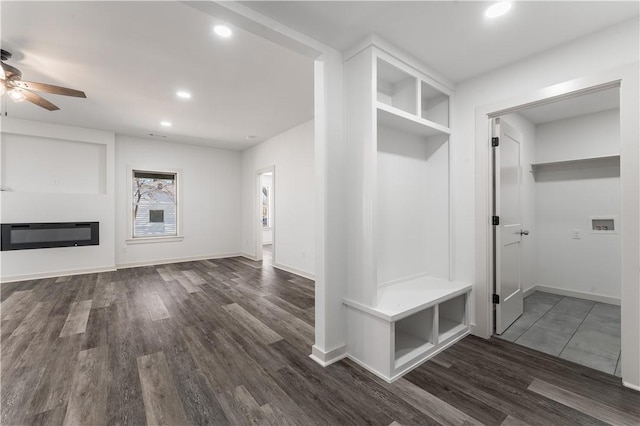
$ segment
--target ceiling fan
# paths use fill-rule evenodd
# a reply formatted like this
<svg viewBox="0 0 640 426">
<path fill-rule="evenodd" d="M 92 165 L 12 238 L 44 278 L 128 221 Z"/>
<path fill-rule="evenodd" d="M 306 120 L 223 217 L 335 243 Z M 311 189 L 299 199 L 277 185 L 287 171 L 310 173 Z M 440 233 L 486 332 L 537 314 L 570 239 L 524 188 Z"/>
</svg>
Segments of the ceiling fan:
<svg viewBox="0 0 640 426">
<path fill-rule="evenodd" d="M 59 110 L 57 106 L 32 91 L 37 91 L 60 95 L 86 98 L 85 93 L 81 91 L 53 85 L 35 82 L 22 81 L 22 75 L 21 71 L 14 67 L 5 63 L 12 55 L 7 51 L 1 48 L 1 64 L 2 70 L 0 92 L 2 94 L 6 93 L 16 102 L 18 102 L 26 100 L 50 111 Z"/>
</svg>

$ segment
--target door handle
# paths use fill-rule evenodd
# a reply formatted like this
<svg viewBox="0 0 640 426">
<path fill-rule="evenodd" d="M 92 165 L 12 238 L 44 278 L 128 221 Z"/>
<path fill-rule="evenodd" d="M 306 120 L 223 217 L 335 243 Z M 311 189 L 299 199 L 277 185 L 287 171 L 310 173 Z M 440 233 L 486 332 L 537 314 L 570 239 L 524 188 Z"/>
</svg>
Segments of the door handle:
<svg viewBox="0 0 640 426">
<path fill-rule="evenodd" d="M 520 233 L 520 235 L 529 235 L 529 230 L 521 230 Z"/>
</svg>

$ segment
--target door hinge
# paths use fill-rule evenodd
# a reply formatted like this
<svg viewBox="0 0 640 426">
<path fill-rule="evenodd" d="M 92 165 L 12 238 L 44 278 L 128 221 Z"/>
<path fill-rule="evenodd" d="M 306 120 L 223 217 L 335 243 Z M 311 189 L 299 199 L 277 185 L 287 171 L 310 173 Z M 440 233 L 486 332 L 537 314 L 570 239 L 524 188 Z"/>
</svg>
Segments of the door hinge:
<svg viewBox="0 0 640 426">
<path fill-rule="evenodd" d="M 495 304 L 500 304 L 500 298 L 498 294 L 493 294 L 492 297 L 492 303 Z"/>
<path fill-rule="evenodd" d="M 498 226 L 499 224 L 499 216 L 492 216 L 492 225 L 494 226 Z"/>
<path fill-rule="evenodd" d="M 494 147 L 498 147 L 499 145 L 499 137 L 492 137 L 491 140 L 491 146 Z"/>
</svg>

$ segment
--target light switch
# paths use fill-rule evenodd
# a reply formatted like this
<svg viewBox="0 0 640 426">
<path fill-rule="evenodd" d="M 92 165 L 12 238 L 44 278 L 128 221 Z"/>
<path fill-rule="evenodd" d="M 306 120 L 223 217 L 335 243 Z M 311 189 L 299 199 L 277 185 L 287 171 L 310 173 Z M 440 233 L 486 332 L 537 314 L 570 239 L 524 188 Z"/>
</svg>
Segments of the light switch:
<svg viewBox="0 0 640 426">
<path fill-rule="evenodd" d="M 572 238 L 575 239 L 582 239 L 582 231 L 578 229 L 573 229 L 572 234 Z"/>
</svg>

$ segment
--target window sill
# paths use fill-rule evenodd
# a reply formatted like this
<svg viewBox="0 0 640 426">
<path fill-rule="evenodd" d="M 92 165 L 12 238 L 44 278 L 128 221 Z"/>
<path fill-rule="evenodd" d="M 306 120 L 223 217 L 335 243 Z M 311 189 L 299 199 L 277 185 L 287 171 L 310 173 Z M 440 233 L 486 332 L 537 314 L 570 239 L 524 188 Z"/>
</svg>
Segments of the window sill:
<svg viewBox="0 0 640 426">
<path fill-rule="evenodd" d="M 125 240 L 127 245 L 136 244 L 150 244 L 157 243 L 180 242 L 185 238 L 182 236 L 158 236 L 156 237 L 145 237 L 129 238 Z"/>
</svg>

